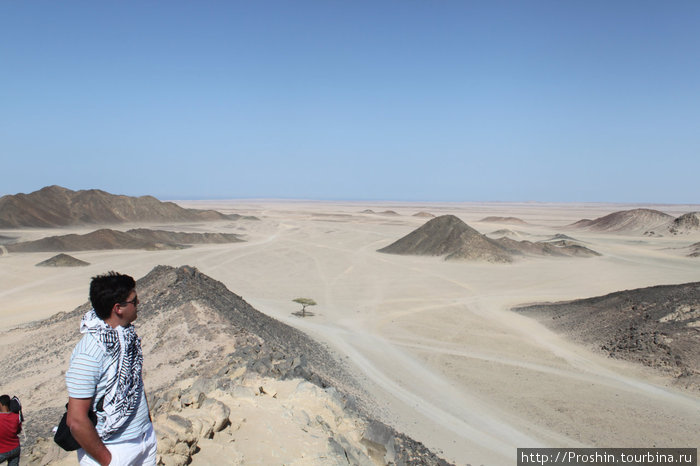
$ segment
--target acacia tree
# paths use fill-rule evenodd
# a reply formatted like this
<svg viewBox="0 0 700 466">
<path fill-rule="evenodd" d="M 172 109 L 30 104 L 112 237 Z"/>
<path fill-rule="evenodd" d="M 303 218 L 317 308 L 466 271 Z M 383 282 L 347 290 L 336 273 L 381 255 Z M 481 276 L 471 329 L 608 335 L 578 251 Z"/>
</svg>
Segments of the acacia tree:
<svg viewBox="0 0 700 466">
<path fill-rule="evenodd" d="M 293 302 L 295 302 L 302 305 L 302 309 L 300 312 L 294 313 L 300 316 L 305 318 L 306 314 L 305 308 L 309 306 L 313 306 L 317 304 L 313 299 L 300 297 L 293 300 Z"/>
</svg>

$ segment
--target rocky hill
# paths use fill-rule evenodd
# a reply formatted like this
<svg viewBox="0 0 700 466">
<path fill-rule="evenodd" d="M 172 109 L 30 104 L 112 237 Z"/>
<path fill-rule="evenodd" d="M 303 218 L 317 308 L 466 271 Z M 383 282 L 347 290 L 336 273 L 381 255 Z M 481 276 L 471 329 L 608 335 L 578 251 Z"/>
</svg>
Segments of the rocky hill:
<svg viewBox="0 0 700 466">
<path fill-rule="evenodd" d="M 9 244 L 5 247 L 8 252 L 47 252 L 122 249 L 143 249 L 148 250 L 181 249 L 191 244 L 219 243 L 232 243 L 244 241 L 236 234 L 213 233 L 190 233 L 143 229 L 132 229 L 125 232 L 109 229 L 101 229 L 90 233 L 81 235 L 73 234 L 47 237 L 38 240 Z"/>
<path fill-rule="evenodd" d="M 221 220 L 227 220 L 235 218 L 212 210 L 185 209 L 171 202 L 162 202 L 151 196 L 132 197 L 121 195 L 115 195 L 99 190 L 86 190 L 74 191 L 55 185 L 27 194 L 6 195 L 0 198 L 0 228 L 46 228 L 90 224 L 116 224 L 128 222 L 183 222 Z"/>
<path fill-rule="evenodd" d="M 626 233 L 641 233 L 663 227 L 673 220 L 672 216 L 660 211 L 651 209 L 634 209 L 630 210 L 615 212 L 593 220 L 584 219 L 568 226 L 571 228 L 578 228 L 592 231 Z"/>
<path fill-rule="evenodd" d="M 686 284 L 658 286 L 617 292 L 602 296 L 565 302 L 534 305 L 515 308 L 514 311 L 536 318 L 550 328 L 566 335 L 576 341 L 606 352 L 611 357 L 629 360 L 651 367 L 664 374 L 675 377 L 678 385 L 696 391 L 700 390 L 700 282 Z"/>
<path fill-rule="evenodd" d="M 689 248 L 690 252 L 687 257 L 700 257 L 700 242 L 692 244 Z"/>
<path fill-rule="evenodd" d="M 534 243 L 529 241 L 516 241 L 506 237 L 495 239 L 491 239 L 472 228 L 454 215 L 444 215 L 431 220 L 412 232 L 386 247 L 378 250 L 378 252 L 394 254 L 444 256 L 446 260 L 471 260 L 506 263 L 512 262 L 515 256 L 556 256 L 587 257 L 599 255 L 598 253 L 582 246 L 575 244 Z"/>
<path fill-rule="evenodd" d="M 75 267 L 91 265 L 89 263 L 78 259 L 66 254 L 61 253 L 50 258 L 35 265 L 37 266 L 52 267 Z"/>
<path fill-rule="evenodd" d="M 177 268 L 158 266 L 137 282 L 140 301 L 136 326 L 142 341 L 144 356 L 144 378 L 159 443 L 159 460 L 166 465 L 213 464 L 225 457 L 227 464 L 241 464 L 300 461 L 312 464 L 447 464 L 420 444 L 372 418 L 373 403 L 368 394 L 361 389 L 348 369 L 324 347 L 297 330 L 259 312 L 219 282 L 188 266 Z M 67 456 L 48 439 L 52 426 L 58 422 L 67 399 L 63 377 L 73 347 L 80 337 L 78 328 L 81 316 L 90 308 L 88 302 L 74 310 L 0 334 L 0 365 L 14 376 L 3 385 L 8 392 L 20 394 L 24 405 L 26 438 L 23 442 L 23 455 L 30 464 L 47 464 Z"/>
<path fill-rule="evenodd" d="M 673 220 L 671 224 L 668 228 L 669 233 L 676 235 L 694 233 L 700 232 L 700 212 L 690 212 L 679 217 Z"/>
<path fill-rule="evenodd" d="M 599 253 L 586 247 L 571 241 L 565 240 L 553 241 L 533 242 L 524 240 L 522 241 L 517 241 L 507 237 L 494 240 L 513 254 L 536 256 L 580 257 L 591 257 L 600 256 Z"/>
<path fill-rule="evenodd" d="M 469 226 L 456 216 L 452 215 L 444 215 L 430 220 L 422 226 L 388 246 L 377 251 L 383 253 L 407 255 L 420 255 L 443 256 L 448 260 L 460 259 L 471 260 L 485 260 L 491 262 L 511 262 L 512 258 L 510 253 L 494 240 L 488 238 Z"/>
<path fill-rule="evenodd" d="M 516 217 L 489 216 L 478 221 L 481 222 L 500 223 L 511 224 L 516 224 L 525 225 L 528 223 L 523 220 Z"/>
</svg>

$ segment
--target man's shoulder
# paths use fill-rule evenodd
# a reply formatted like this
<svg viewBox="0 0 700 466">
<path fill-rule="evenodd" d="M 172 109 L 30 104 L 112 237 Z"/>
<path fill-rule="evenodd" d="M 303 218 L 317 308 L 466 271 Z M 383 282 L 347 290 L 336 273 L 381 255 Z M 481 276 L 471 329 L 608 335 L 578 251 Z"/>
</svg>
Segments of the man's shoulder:
<svg viewBox="0 0 700 466">
<path fill-rule="evenodd" d="M 94 336 L 86 332 L 76 345 L 73 351 L 73 356 L 80 355 L 84 355 L 94 359 L 101 359 L 105 354 L 105 350 L 103 346 Z"/>
</svg>

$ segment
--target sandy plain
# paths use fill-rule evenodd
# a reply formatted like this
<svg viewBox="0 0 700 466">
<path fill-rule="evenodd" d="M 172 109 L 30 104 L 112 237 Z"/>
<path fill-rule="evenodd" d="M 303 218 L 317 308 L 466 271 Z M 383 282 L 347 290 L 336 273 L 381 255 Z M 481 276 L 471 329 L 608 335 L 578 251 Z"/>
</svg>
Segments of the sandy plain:
<svg viewBox="0 0 700 466">
<path fill-rule="evenodd" d="M 514 464 L 518 447 L 652 447 L 697 447 L 700 428 L 700 396 L 673 388 L 671 381 L 643 367 L 608 358 L 602 353 L 569 342 L 532 320 L 509 311 L 518 304 L 591 297 L 625 289 L 700 281 L 700 259 L 685 257 L 686 247 L 700 239 L 696 236 L 650 237 L 565 230 L 563 226 L 584 218 L 595 218 L 616 211 L 640 207 L 656 208 L 675 216 L 700 210 L 700 206 L 664 205 L 501 203 L 377 203 L 232 200 L 228 201 L 177 201 L 180 205 L 257 216 L 261 221 L 242 220 L 226 222 L 150 226 L 177 231 L 240 233 L 247 242 L 224 245 L 204 245 L 174 251 L 84 251 L 70 254 L 92 265 L 62 269 L 34 267 L 53 253 L 25 253 L 0 256 L 0 290 L 2 330 L 72 309 L 85 302 L 90 276 L 113 269 L 140 278 L 157 265 L 191 265 L 220 281 L 259 310 L 300 329 L 328 345 L 356 368 L 357 376 L 377 402 L 379 417 L 456 464 Z M 387 255 L 375 252 L 423 224 L 427 219 L 412 216 L 419 211 L 456 215 L 483 234 L 507 227 L 522 233 L 522 239 L 535 241 L 565 232 L 603 255 L 595 258 L 526 258 L 511 264 L 447 262 L 437 257 Z M 96 227 L 64 229 L 0 231 L 1 235 L 33 239 L 49 235 L 92 232 Z M 299 308 L 291 300 L 302 295 L 317 300 L 314 316 L 303 320 L 291 314 Z M 527 222 L 526 226 L 478 222 L 486 216 L 515 216 Z M 360 213 L 364 210 L 395 211 L 398 215 Z M 125 230 L 136 225 L 122 225 L 118 229 Z"/>
</svg>

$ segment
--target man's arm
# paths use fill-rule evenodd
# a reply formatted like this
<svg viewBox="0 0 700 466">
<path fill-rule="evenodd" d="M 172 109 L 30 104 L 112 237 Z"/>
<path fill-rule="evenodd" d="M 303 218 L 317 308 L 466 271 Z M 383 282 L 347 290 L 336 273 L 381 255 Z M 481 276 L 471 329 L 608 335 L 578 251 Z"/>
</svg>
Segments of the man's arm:
<svg viewBox="0 0 700 466">
<path fill-rule="evenodd" d="M 88 411 L 91 409 L 92 399 L 75 398 L 69 397 L 66 422 L 74 438 L 90 456 L 103 466 L 107 466 L 111 461 L 112 456 L 100 438 L 94 426 L 88 416 Z"/>
</svg>

